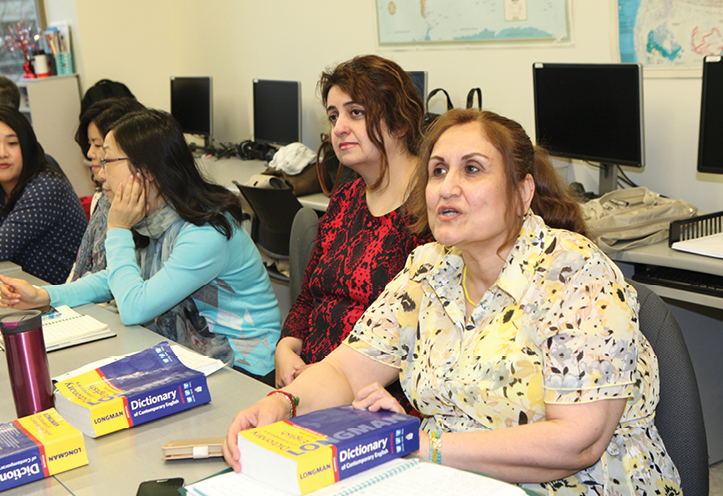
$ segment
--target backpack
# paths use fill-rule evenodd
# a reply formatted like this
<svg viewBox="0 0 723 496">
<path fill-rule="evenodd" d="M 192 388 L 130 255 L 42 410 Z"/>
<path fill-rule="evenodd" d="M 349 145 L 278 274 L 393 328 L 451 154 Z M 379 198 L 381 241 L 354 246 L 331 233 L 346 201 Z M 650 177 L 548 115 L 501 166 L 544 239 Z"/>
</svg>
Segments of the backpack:
<svg viewBox="0 0 723 496">
<path fill-rule="evenodd" d="M 670 222 L 691 217 L 697 213 L 697 209 L 683 200 L 676 200 L 664 197 L 643 187 L 615 190 L 581 205 L 582 214 L 589 229 L 593 240 L 605 253 L 612 254 L 619 251 L 655 243 L 668 239 Z"/>
</svg>

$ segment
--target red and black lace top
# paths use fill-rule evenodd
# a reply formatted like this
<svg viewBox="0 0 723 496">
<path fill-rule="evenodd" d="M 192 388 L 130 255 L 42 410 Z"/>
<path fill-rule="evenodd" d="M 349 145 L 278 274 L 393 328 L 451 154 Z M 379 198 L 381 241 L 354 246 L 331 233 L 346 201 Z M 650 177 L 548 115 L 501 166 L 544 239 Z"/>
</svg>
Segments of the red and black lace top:
<svg viewBox="0 0 723 496">
<path fill-rule="evenodd" d="M 290 336 L 302 339 L 301 358 L 307 363 L 317 363 L 342 343 L 366 308 L 377 298 L 387 284 L 404 266 L 408 254 L 417 246 L 432 240 L 431 235 L 421 236 L 413 235 L 407 231 L 405 217 L 400 208 L 380 217 L 373 216 L 368 209 L 365 194 L 365 183 L 361 179 L 343 185 L 331 198 L 327 212 L 320 220 L 314 248 L 306 270 L 300 296 L 291 308 L 282 330 L 282 337 Z"/>
</svg>

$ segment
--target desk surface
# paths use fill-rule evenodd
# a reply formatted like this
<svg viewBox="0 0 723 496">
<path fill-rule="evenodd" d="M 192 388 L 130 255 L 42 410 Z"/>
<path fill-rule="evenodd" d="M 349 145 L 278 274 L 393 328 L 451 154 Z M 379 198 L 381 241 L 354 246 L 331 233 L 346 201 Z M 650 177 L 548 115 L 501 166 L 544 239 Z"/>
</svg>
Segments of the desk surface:
<svg viewBox="0 0 723 496">
<path fill-rule="evenodd" d="M 684 269 L 699 272 L 723 276 L 723 259 L 719 259 L 711 257 L 701 256 L 675 250 L 669 248 L 666 240 L 665 242 L 657 243 L 629 250 L 619 252 L 609 257 L 616 261 L 632 263 L 639 263 Z"/>
<path fill-rule="evenodd" d="M 691 254 L 670 249 L 666 241 L 626 251 L 622 251 L 610 256 L 613 261 L 629 264 L 645 264 L 677 268 L 715 275 L 723 276 L 723 259 Z M 649 285 L 651 289 L 661 296 L 713 308 L 723 309 L 723 298 L 663 286 Z"/>
<path fill-rule="evenodd" d="M 207 177 L 237 193 L 238 191 L 237 187 L 233 184 L 234 180 L 243 185 L 253 175 L 262 173 L 266 168 L 266 162 L 258 160 L 249 160 L 245 161 L 237 158 L 224 158 L 220 159 L 201 157 L 197 161 L 201 169 L 206 173 Z M 326 211 L 329 199 L 322 193 L 317 193 L 313 194 L 297 197 L 302 205 L 318 211 Z"/>
<path fill-rule="evenodd" d="M 254 403 L 269 391 L 269 387 L 229 368 L 224 367 L 207 378 L 212 399 L 210 403 L 129 429 L 122 430 L 96 439 L 84 437 L 89 461 L 88 465 L 4 492 L 8 495 L 68 495 L 68 491 L 77 495 L 134 495 L 141 481 L 161 478 L 182 477 L 189 483 L 211 475 L 227 467 L 223 459 L 161 461 L 161 446 L 170 440 L 224 436 L 233 416 L 241 409 Z M 117 314 L 95 305 L 85 305 L 75 309 L 81 313 L 88 314 L 106 323 L 117 333 L 117 337 L 52 352 L 48 354 L 51 376 L 56 376 L 98 359 L 143 350 L 163 340 L 162 336 L 139 326 L 124 326 Z M 16 418 L 6 367 L 3 363 L 0 367 L 0 396 L 7 399 L 0 402 L 0 422 L 9 422 Z M 16 268 L 15 276 L 23 276 Z"/>
</svg>

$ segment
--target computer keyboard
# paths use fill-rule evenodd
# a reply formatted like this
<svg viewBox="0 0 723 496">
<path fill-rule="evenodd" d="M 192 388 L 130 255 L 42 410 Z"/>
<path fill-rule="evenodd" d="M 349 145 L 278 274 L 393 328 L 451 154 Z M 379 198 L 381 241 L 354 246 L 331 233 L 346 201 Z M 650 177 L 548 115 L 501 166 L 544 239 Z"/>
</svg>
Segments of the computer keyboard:
<svg viewBox="0 0 723 496">
<path fill-rule="evenodd" d="M 635 267 L 635 272 L 632 279 L 645 284 L 665 286 L 669 287 L 723 298 L 723 276 L 708 274 L 687 270 L 668 267 L 645 265 L 640 265 Z"/>
</svg>

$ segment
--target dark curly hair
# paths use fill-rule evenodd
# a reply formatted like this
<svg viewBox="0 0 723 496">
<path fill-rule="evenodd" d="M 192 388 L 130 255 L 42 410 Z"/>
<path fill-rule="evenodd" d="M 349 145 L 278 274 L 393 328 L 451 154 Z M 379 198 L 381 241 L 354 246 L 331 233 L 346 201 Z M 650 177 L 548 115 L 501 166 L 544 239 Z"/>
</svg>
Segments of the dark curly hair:
<svg viewBox="0 0 723 496">
<path fill-rule="evenodd" d="M 382 156 L 381 173 L 376 183 L 369 186 L 371 190 L 379 188 L 388 172 L 389 165 L 381 130 L 382 121 L 391 134 L 399 138 L 404 144 L 407 152 L 413 156 L 417 156 L 422 136 L 422 127 L 424 111 L 424 104 L 410 76 L 396 62 L 374 55 L 356 57 L 322 73 L 318 86 L 324 106 L 326 106 L 329 92 L 335 86 L 348 95 L 356 102 L 364 107 L 366 114 L 366 130 L 369 138 Z"/>
</svg>

